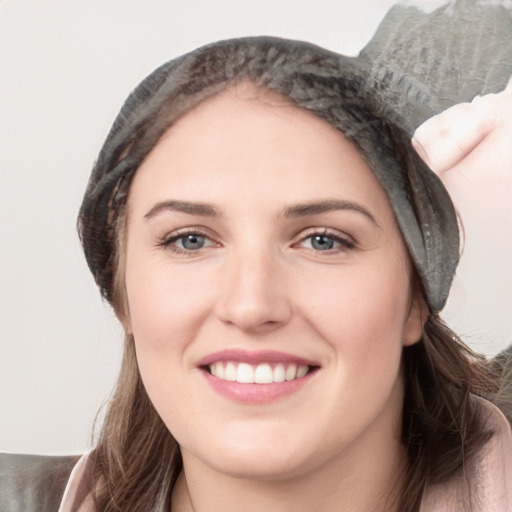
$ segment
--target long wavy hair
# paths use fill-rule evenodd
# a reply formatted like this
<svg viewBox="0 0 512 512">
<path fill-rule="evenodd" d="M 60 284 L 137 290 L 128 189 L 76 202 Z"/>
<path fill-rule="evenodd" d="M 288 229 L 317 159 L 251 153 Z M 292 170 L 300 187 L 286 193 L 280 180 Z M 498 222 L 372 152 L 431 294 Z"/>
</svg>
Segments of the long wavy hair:
<svg viewBox="0 0 512 512">
<path fill-rule="evenodd" d="M 410 144 L 409 135 L 386 112 L 386 106 L 378 103 L 378 84 L 372 88 L 357 62 L 309 45 L 271 40 L 247 40 L 243 43 L 234 43 L 199 50 L 186 59 L 171 61 L 154 72 L 129 97 L 117 118 L 96 164 L 79 218 L 79 229 L 90 266 L 103 294 L 112 305 L 121 320 L 127 311 L 124 278 L 125 243 L 127 224 L 127 200 L 131 178 L 140 164 L 168 128 L 191 108 L 237 81 L 250 80 L 257 86 L 277 91 L 300 108 L 306 108 L 337 127 L 360 148 L 362 140 L 400 165 L 409 198 L 415 210 L 413 184 L 408 177 L 412 169 L 422 165 Z M 487 429 L 472 394 L 491 398 L 497 390 L 497 381 L 483 359 L 470 351 L 442 321 L 436 311 L 431 310 L 420 342 L 403 349 L 402 366 L 405 388 L 402 418 L 401 439 L 407 455 L 406 467 L 400 479 L 399 512 L 418 512 L 424 491 L 429 485 L 446 481 L 463 467 L 464 460 L 480 448 L 493 435 Z M 99 512 L 169 510 L 172 490 L 183 465 L 179 446 L 157 413 L 146 392 L 138 369 L 133 337 L 126 334 L 123 359 L 119 377 L 88 464 L 88 484 Z M 412 288 L 417 296 L 425 295 L 425 280 L 413 263 Z M 110 183 L 102 211 L 96 205 L 101 194 L 94 191 L 101 179 Z M 96 222 L 87 224 L 84 220 L 96 208 Z M 331 70 L 344 68 L 342 77 Z M 431 190 L 431 200 L 436 205 L 436 195 Z M 438 207 L 441 216 L 444 205 Z"/>
</svg>

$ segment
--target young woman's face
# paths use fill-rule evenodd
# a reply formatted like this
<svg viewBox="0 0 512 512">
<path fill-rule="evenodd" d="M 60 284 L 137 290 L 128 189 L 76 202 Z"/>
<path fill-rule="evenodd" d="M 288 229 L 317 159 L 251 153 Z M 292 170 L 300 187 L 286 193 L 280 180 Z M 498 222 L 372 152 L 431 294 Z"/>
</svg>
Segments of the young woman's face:
<svg viewBox="0 0 512 512">
<path fill-rule="evenodd" d="M 233 475 L 263 478 L 285 478 L 326 464 L 389 455 L 389 447 L 398 445 L 402 384 L 399 371 L 402 346 L 416 342 L 421 334 L 420 312 L 411 299 L 408 257 L 387 197 L 354 146 L 335 129 L 312 114 L 285 103 L 279 96 L 240 85 L 208 100 L 179 120 L 165 135 L 137 171 L 130 193 L 126 251 L 127 330 L 133 333 L 141 375 L 154 406 L 180 445 L 186 465 L 191 463 Z"/>
</svg>

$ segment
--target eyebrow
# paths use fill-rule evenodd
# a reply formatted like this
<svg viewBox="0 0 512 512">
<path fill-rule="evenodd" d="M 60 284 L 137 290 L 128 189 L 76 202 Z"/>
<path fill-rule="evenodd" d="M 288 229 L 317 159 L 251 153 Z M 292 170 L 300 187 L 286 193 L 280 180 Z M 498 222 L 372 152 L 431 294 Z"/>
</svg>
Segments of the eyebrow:
<svg viewBox="0 0 512 512">
<path fill-rule="evenodd" d="M 180 212 L 188 214 L 210 217 L 215 217 L 220 215 L 220 214 L 217 208 L 210 204 L 175 200 L 161 201 L 154 205 L 144 217 L 148 220 L 162 212 L 167 210 Z"/>
<path fill-rule="evenodd" d="M 292 205 L 286 208 L 283 215 L 288 218 L 293 218 L 310 216 L 332 211 L 341 210 L 347 210 L 356 212 L 365 216 L 374 224 L 378 227 L 380 227 L 373 215 L 367 209 L 360 205 L 351 201 L 334 199 L 329 199 L 316 202 L 308 202 L 308 203 Z"/>
<path fill-rule="evenodd" d="M 327 200 L 317 201 L 292 205 L 284 209 L 284 218 L 294 218 L 310 216 L 332 211 L 341 210 L 353 211 L 361 214 L 365 216 L 374 224 L 379 228 L 379 225 L 372 214 L 364 207 L 356 203 L 346 200 L 331 199 Z M 181 212 L 192 215 L 196 215 L 208 217 L 216 217 L 220 216 L 219 210 L 211 204 L 176 200 L 169 200 L 156 203 L 145 215 L 145 219 L 149 219 L 166 210 Z"/>
</svg>

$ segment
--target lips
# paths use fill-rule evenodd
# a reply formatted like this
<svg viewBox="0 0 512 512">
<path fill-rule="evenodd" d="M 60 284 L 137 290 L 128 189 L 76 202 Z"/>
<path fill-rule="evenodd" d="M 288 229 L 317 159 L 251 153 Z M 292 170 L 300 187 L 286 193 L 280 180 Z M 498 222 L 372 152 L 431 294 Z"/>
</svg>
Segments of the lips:
<svg viewBox="0 0 512 512">
<path fill-rule="evenodd" d="M 237 349 L 213 353 L 199 361 L 198 365 L 210 386 L 220 394 L 239 402 L 259 404 L 272 401 L 301 389 L 320 366 L 317 362 L 285 353 L 273 351 L 263 351 L 253 352 Z"/>
</svg>

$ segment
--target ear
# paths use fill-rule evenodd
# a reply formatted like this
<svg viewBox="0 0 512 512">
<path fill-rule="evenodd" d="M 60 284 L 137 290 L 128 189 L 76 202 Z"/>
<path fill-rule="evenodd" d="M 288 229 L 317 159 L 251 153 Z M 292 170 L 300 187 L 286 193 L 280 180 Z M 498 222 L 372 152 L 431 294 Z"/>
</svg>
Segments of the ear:
<svg viewBox="0 0 512 512">
<path fill-rule="evenodd" d="M 420 340 L 423 333 L 424 327 L 429 315 L 429 309 L 423 297 L 420 294 L 416 293 L 412 295 L 409 312 L 404 327 L 403 345 L 408 346 L 412 345 Z"/>
</svg>

